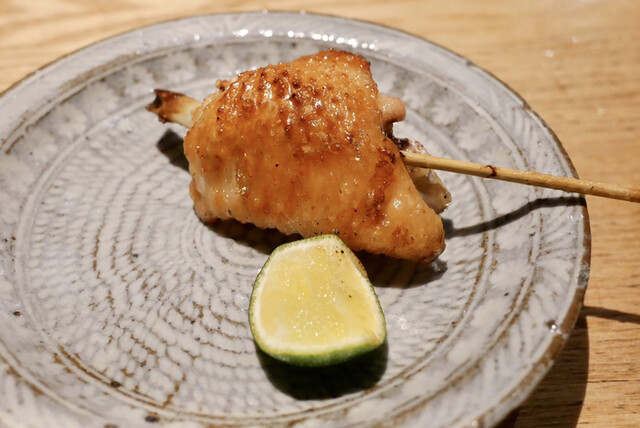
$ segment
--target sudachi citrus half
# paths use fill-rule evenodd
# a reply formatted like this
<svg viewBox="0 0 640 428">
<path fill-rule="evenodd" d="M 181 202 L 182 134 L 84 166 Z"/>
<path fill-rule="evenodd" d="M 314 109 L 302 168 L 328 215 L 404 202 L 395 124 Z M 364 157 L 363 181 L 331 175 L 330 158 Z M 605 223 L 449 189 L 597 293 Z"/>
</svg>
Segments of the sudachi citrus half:
<svg viewBox="0 0 640 428">
<path fill-rule="evenodd" d="M 340 238 L 334 235 L 324 235 L 285 244 L 275 249 L 263 267 L 255 282 L 249 308 L 249 319 L 252 333 L 257 344 L 266 353 L 279 360 L 301 366 L 321 366 L 339 363 L 374 349 L 384 342 L 386 335 L 385 319 L 377 297 L 364 268 L 358 259 Z"/>
</svg>

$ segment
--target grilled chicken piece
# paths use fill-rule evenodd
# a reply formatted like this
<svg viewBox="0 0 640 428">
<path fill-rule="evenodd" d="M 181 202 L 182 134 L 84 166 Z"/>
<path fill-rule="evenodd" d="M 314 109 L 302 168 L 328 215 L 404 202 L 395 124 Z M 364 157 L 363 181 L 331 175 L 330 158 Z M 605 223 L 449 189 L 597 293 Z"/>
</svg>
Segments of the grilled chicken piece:
<svg viewBox="0 0 640 428">
<path fill-rule="evenodd" d="M 231 218 L 265 228 L 275 228 L 286 234 L 298 233 L 304 237 L 327 233 L 337 233 L 351 248 L 418 262 L 427 262 L 438 256 L 444 249 L 444 234 L 441 219 L 424 201 L 402 161 L 398 148 L 389 137 L 392 122 L 404 119 L 405 110 L 401 100 L 379 94 L 370 72 L 369 63 L 363 57 L 340 51 L 326 51 L 298 59 L 290 63 L 274 65 L 243 73 L 233 80 L 217 82 L 218 91 L 200 103 L 179 94 L 157 90 L 157 100 L 147 108 L 164 120 L 175 121 L 191 127 L 183 142 L 192 178 L 190 190 L 198 216 L 205 222 Z"/>
</svg>

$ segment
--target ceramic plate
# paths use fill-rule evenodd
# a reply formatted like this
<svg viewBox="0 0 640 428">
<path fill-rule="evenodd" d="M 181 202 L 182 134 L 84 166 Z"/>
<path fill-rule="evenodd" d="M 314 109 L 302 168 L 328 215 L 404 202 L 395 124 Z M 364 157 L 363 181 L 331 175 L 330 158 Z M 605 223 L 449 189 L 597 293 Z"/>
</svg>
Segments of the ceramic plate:
<svg viewBox="0 0 640 428">
<path fill-rule="evenodd" d="M 421 140 L 434 155 L 568 176 L 576 175 L 569 158 L 551 132 L 520 98 L 487 73 L 445 49 L 402 32 L 362 22 L 308 14 L 256 13 L 196 17 L 147 27 L 99 43 L 57 61 L 11 88 L 0 101 L 0 424 L 11 426 L 121 427 L 154 426 L 412 426 L 431 427 L 494 425 L 526 398 L 551 365 L 574 325 L 587 281 L 590 240 L 585 200 L 558 192 L 445 173 L 440 174 L 453 194 L 453 203 L 444 214 L 448 248 L 436 262 L 426 266 L 360 254 L 374 284 L 387 318 L 388 340 L 382 349 L 342 366 L 312 370 L 277 363 L 257 351 L 246 320 L 252 282 L 271 250 L 287 237 L 234 222 L 208 228 L 196 218 L 188 192 L 190 178 L 181 149 L 183 128 L 161 124 L 143 107 L 153 99 L 152 88 L 169 88 L 200 98 L 214 90 L 215 81 L 245 70 L 334 47 L 364 54 L 382 91 L 399 97 L 407 104 L 407 119 L 396 127 L 396 135 Z"/>
</svg>

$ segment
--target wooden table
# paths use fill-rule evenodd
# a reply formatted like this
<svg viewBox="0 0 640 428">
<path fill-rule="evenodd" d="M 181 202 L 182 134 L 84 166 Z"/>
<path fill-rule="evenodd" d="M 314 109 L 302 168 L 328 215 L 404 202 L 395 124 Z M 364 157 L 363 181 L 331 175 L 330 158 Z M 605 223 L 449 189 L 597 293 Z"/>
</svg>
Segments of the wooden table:
<svg viewBox="0 0 640 428">
<path fill-rule="evenodd" d="M 462 55 L 496 75 L 527 100 L 557 133 L 582 177 L 640 187 L 640 2 L 632 0 L 541 0 L 531 1 L 495 0 L 434 1 L 414 0 L 332 0 L 320 2 L 305 0 L 242 0 L 160 2 L 156 0 L 122 0 L 115 2 L 94 2 L 78 0 L 0 0 L 0 92 L 52 60 L 96 41 L 147 24 L 196 14 L 264 9 L 295 10 L 333 14 L 381 23 L 427 38 Z M 640 204 L 587 197 L 592 231 L 592 268 L 584 308 L 568 344 L 554 368 L 530 398 L 502 424 L 506 427 L 553 426 L 592 426 L 605 427 L 640 426 L 640 218 Z"/>
</svg>

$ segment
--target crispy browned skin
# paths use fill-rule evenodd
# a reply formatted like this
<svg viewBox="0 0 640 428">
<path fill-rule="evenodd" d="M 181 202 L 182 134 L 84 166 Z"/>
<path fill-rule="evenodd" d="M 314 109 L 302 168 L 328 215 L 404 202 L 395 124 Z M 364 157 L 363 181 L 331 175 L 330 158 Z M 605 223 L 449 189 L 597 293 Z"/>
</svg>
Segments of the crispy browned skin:
<svg viewBox="0 0 640 428">
<path fill-rule="evenodd" d="M 208 97 L 194 115 L 195 122 L 185 138 L 184 145 L 193 179 L 190 188 L 197 214 L 205 222 L 231 218 L 265 228 L 276 228 L 286 234 L 298 233 L 305 237 L 327 233 L 337 233 L 353 249 L 421 262 L 432 260 L 444 250 L 444 235 L 441 219 L 421 198 L 400 158 L 399 150 L 383 132 L 385 123 L 377 100 L 378 90 L 369 70 L 369 63 L 360 56 L 338 51 L 326 51 L 290 62 L 243 73 L 234 80 L 218 82 L 218 92 Z"/>
</svg>

